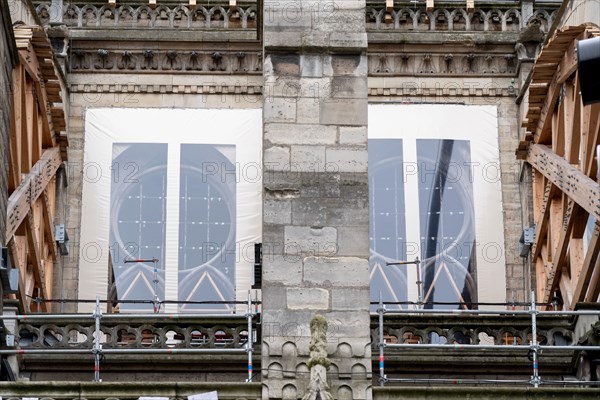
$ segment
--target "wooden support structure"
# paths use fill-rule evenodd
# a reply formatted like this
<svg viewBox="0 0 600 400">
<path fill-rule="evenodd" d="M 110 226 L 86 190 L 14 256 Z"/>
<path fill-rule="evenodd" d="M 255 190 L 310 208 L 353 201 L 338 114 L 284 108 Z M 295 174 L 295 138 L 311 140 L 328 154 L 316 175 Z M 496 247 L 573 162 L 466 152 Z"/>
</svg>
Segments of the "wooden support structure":
<svg viewBox="0 0 600 400">
<path fill-rule="evenodd" d="M 53 268 L 58 256 L 54 235 L 55 197 L 55 175 L 65 159 L 67 142 L 61 89 L 51 44 L 42 27 L 18 25 L 14 31 L 20 62 L 13 70 L 12 78 L 13 92 L 10 135 L 9 192 L 6 229 L 5 233 L 13 267 L 19 270 L 18 293 L 10 296 L 16 297 L 22 312 L 46 312 L 50 307 L 44 302 L 31 301 L 35 298 L 51 298 Z"/>
<path fill-rule="evenodd" d="M 562 27 L 544 46 L 534 66 L 529 91 L 529 108 L 523 125 L 528 132 L 516 151 L 517 157 L 531 163 L 533 174 L 533 200 L 536 235 L 531 253 L 532 261 L 536 265 L 537 298 L 550 304 L 555 293 L 559 294 L 565 308 L 574 308 L 578 301 L 597 301 L 600 293 L 600 185 L 596 170 L 598 163 L 594 150 L 600 141 L 600 104 L 583 106 L 580 94 L 580 84 L 577 67 L 576 41 L 600 34 L 596 26 L 582 25 L 575 27 Z"/>
</svg>

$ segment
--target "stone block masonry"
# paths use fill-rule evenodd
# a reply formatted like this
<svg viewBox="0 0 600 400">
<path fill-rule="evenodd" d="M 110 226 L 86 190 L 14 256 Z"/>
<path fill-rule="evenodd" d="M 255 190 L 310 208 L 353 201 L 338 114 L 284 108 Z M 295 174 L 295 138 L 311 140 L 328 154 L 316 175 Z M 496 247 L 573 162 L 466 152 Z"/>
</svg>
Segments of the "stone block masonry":
<svg viewBox="0 0 600 400">
<path fill-rule="evenodd" d="M 264 126 L 263 291 L 263 398 L 278 399 L 303 397 L 310 377 L 302 373 L 308 360 L 310 335 L 309 323 L 316 313 L 323 315 L 328 320 L 328 355 L 332 362 L 331 389 L 334 398 L 351 388 L 353 399 L 371 399 L 370 362 L 369 303 L 367 139 L 367 68 L 364 0 L 336 2 L 264 0 L 264 91 L 263 122 Z"/>
</svg>

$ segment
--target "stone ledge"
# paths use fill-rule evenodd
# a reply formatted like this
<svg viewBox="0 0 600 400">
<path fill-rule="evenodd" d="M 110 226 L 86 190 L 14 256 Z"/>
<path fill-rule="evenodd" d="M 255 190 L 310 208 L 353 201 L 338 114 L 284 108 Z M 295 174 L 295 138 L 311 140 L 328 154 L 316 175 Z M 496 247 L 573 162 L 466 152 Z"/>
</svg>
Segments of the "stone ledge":
<svg viewBox="0 0 600 400">
<path fill-rule="evenodd" d="M 600 395 L 600 389 L 548 387 L 541 388 L 523 387 L 484 387 L 451 387 L 446 386 L 442 387 L 373 387 L 373 399 L 378 400 L 390 400 L 402 398 L 408 398 L 416 400 L 427 399 L 462 400 L 466 398 L 476 398 L 480 400 L 492 399 L 497 400 L 548 399 L 597 399 Z"/>
<path fill-rule="evenodd" d="M 63 398 L 92 398 L 97 399 L 120 398 L 124 399 L 137 398 L 144 395 L 149 396 L 166 396 L 174 398 L 187 398 L 188 395 L 216 390 L 219 394 L 219 398 L 225 400 L 236 400 L 240 399 L 249 400 L 257 400 L 261 398 L 261 383 L 240 383 L 236 382 L 214 383 L 142 382 L 135 382 L 104 382 L 100 383 L 86 382 L 0 382 L 0 392 L 6 397 L 14 397 Z"/>
</svg>

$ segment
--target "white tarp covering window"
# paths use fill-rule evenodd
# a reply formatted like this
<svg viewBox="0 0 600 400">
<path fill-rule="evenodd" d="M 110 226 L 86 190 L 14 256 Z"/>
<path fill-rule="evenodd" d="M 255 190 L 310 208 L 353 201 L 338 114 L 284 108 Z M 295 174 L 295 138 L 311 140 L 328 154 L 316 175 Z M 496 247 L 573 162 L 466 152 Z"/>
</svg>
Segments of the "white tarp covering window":
<svg viewBox="0 0 600 400">
<path fill-rule="evenodd" d="M 506 297 L 504 242 L 496 106 L 428 105 L 369 105 L 369 157 L 371 300 L 378 301 L 380 291 L 384 301 L 399 303 L 418 300 L 417 274 L 415 265 L 386 266 L 386 262 L 411 261 L 418 257 L 421 261 L 422 302 L 461 303 L 464 307 L 477 302 L 504 302 Z M 437 304 L 427 308 L 459 308 L 460 304 Z"/>
<path fill-rule="evenodd" d="M 260 242 L 262 222 L 262 182 L 261 169 L 262 133 L 261 110 L 121 109 L 89 109 L 86 113 L 83 179 L 79 298 L 106 297 L 111 272 L 118 300 L 152 300 L 155 295 L 161 300 L 177 300 L 180 304 L 167 304 L 162 311 L 175 312 L 203 311 L 214 312 L 231 312 L 235 306 L 224 304 L 198 304 L 198 302 L 244 300 L 251 285 L 254 243 Z M 152 304 L 120 304 L 121 311 L 152 311 Z M 156 258 L 157 262 L 125 262 L 133 260 L 150 260 Z M 108 272 L 109 254 L 113 269 Z M 81 306 L 82 312 L 91 307 Z"/>
</svg>

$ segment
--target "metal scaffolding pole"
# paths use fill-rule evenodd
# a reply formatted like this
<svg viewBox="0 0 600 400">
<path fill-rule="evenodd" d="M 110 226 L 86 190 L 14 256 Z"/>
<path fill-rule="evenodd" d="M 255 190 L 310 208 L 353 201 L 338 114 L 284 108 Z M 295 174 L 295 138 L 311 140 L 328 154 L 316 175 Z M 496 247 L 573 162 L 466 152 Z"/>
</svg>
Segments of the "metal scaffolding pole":
<svg viewBox="0 0 600 400">
<path fill-rule="evenodd" d="M 385 378 L 384 361 L 384 349 L 385 345 L 383 329 L 383 317 L 385 309 L 382 300 L 382 294 L 380 289 L 379 296 L 379 307 L 377 311 L 379 315 L 379 376 L 379 382 L 381 387 L 385 386 L 386 376 Z"/>
<path fill-rule="evenodd" d="M 118 320 L 141 319 L 155 320 L 158 318 L 164 319 L 165 318 L 177 320 L 178 319 L 192 318 L 211 319 L 237 319 L 243 317 L 238 314 L 196 314 L 192 313 L 180 314 L 157 314 L 143 314 L 138 314 L 121 313 L 117 314 L 103 314 L 103 320 Z M 20 321 L 35 320 L 58 319 L 63 320 L 75 320 L 90 319 L 90 314 L 26 314 L 24 315 L 0 315 L 0 320 L 18 320 Z"/>
<path fill-rule="evenodd" d="M 531 382 L 534 387 L 538 388 L 540 383 L 539 370 L 539 348 L 537 340 L 537 325 L 536 316 L 537 312 L 535 302 L 535 291 L 531 291 L 531 304 L 530 308 L 532 325 L 532 339 L 531 344 L 533 368 L 533 374 Z"/>
<path fill-rule="evenodd" d="M 252 323 L 253 315 L 252 308 L 251 291 L 248 291 L 247 317 L 248 328 L 246 348 L 246 351 L 248 355 L 248 377 L 246 382 L 252 382 L 253 370 L 252 356 L 253 350 L 252 344 L 253 342 L 253 336 Z"/>
<path fill-rule="evenodd" d="M 100 361 L 102 354 L 102 345 L 100 344 L 101 338 L 100 321 L 102 314 L 100 307 L 99 296 L 97 296 L 96 301 L 96 307 L 93 316 L 95 319 L 95 328 L 94 343 L 92 351 L 94 355 L 94 363 L 95 361 L 94 370 L 94 382 L 101 382 L 100 375 Z"/>
<path fill-rule="evenodd" d="M 461 344 L 457 343 L 453 344 L 433 344 L 429 343 L 417 344 L 410 344 L 399 343 L 395 344 L 385 344 L 385 347 L 390 348 L 413 349 L 428 349 L 441 350 L 445 349 L 452 350 L 519 350 L 528 351 L 532 349 L 532 345 L 491 345 L 469 344 Z M 578 351 L 600 351 L 600 346 L 577 346 L 573 345 L 567 346 L 563 346 L 537 345 L 538 350 Z"/>
<path fill-rule="evenodd" d="M 406 261 L 390 262 L 386 262 L 386 266 L 405 265 L 409 265 L 414 264 L 416 267 L 416 272 L 417 278 L 416 282 L 417 290 L 417 308 L 423 308 L 423 285 L 421 269 L 421 262 L 418 256 L 417 256 L 414 261 Z"/>
<path fill-rule="evenodd" d="M 158 294 L 158 282 L 159 284 L 157 264 L 159 260 L 154 257 L 151 259 L 142 259 L 128 260 L 124 260 L 124 263 L 153 263 L 153 297 L 152 301 L 153 305 L 153 311 L 155 314 L 159 313 L 161 304 Z"/>
<path fill-rule="evenodd" d="M 415 310 L 411 309 L 400 309 L 396 310 L 386 311 L 387 314 L 414 314 L 418 315 L 427 314 L 472 315 L 507 315 L 511 316 L 520 315 L 530 315 L 532 311 L 526 310 L 483 310 L 437 309 L 419 309 Z M 600 310 L 579 310 L 577 311 L 536 311 L 537 315 L 544 316 L 594 315 L 600 315 Z"/>
</svg>

